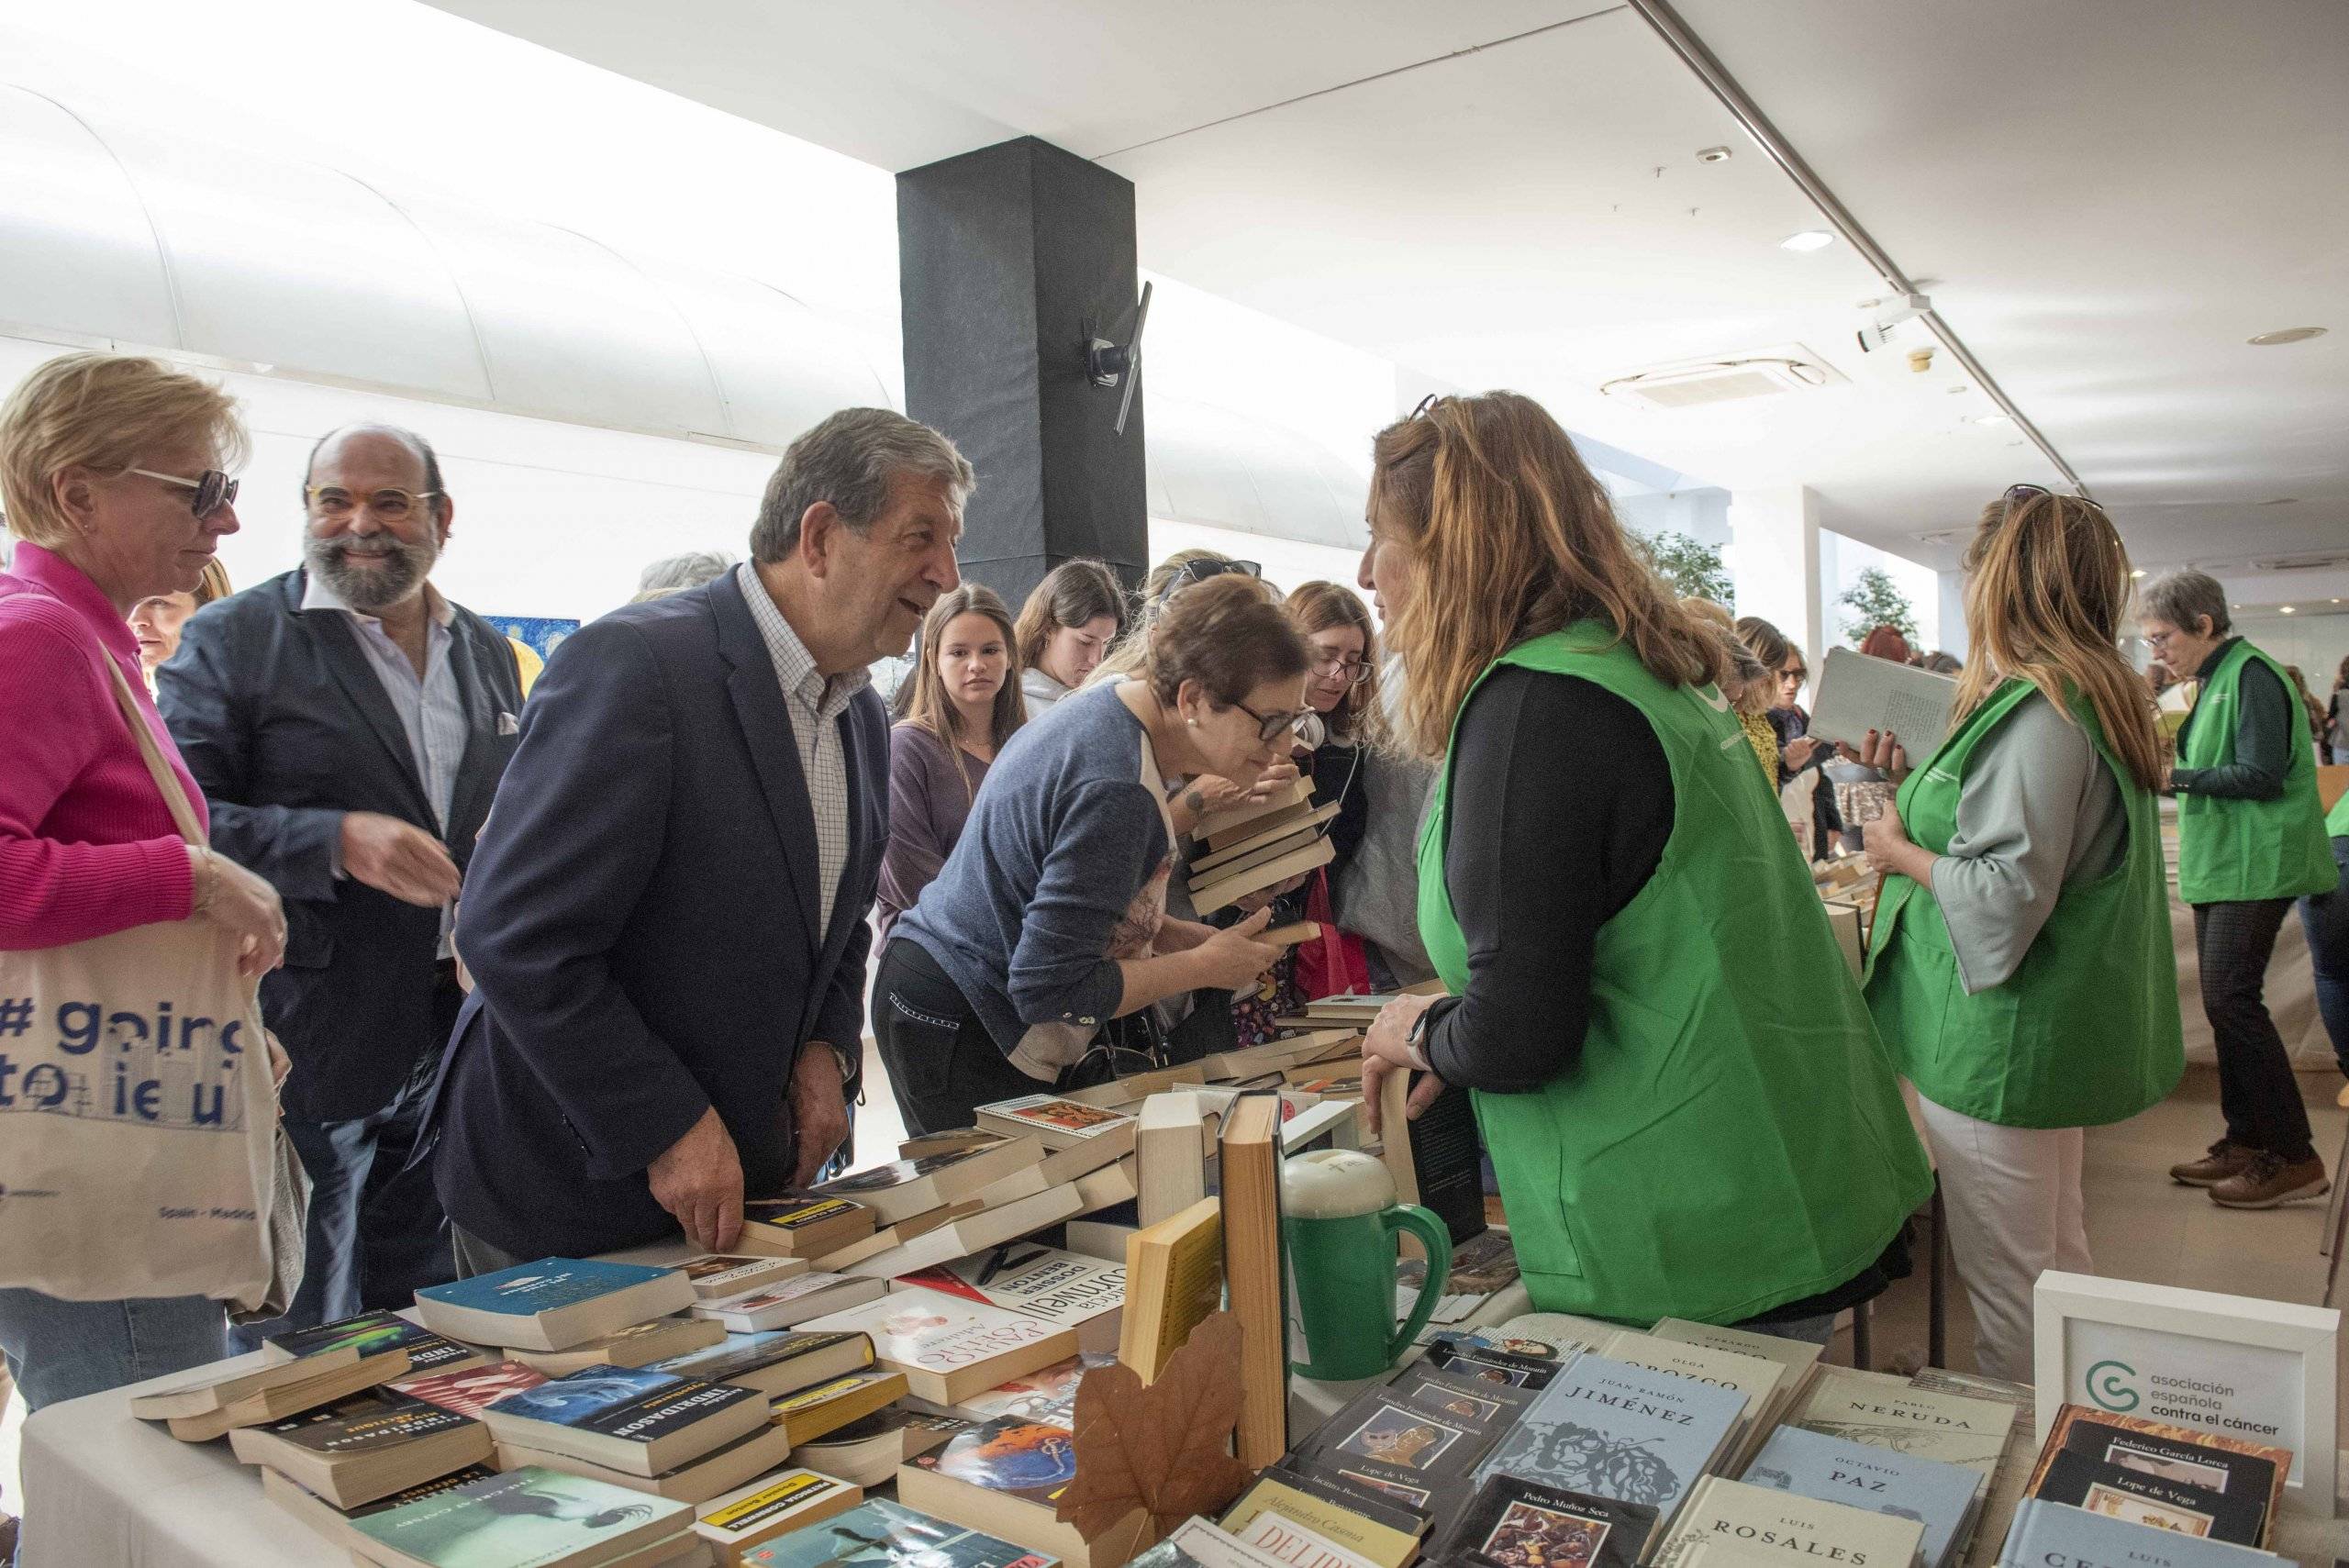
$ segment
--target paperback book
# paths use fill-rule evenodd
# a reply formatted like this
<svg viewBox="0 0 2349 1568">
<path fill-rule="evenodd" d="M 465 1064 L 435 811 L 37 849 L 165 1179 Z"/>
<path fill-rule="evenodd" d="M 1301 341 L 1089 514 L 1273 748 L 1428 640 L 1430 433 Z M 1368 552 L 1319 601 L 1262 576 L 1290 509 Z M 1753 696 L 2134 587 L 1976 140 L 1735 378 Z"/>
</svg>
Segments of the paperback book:
<svg viewBox="0 0 2349 1568">
<path fill-rule="evenodd" d="M 1076 1463 L 1073 1434 L 1056 1426 L 1009 1418 L 970 1428 L 940 1448 L 908 1462 L 897 1474 L 897 1496 L 904 1505 L 1081 1563 L 1090 1561 L 1091 1550 L 1074 1527 L 1054 1518 L 1060 1496 L 1074 1482 Z"/>
<path fill-rule="evenodd" d="M 846 1200 L 870 1210 L 877 1224 L 888 1225 L 974 1195 L 999 1179 L 1040 1160 L 1043 1144 L 1035 1139 L 1011 1137 L 998 1142 L 896 1161 L 849 1173 L 795 1195 L 809 1201 Z"/>
<path fill-rule="evenodd" d="M 1088 1351 L 1013 1379 L 954 1406 L 950 1414 L 977 1423 L 1010 1417 L 1073 1429 L 1075 1396 L 1085 1372 L 1117 1362 L 1117 1356 L 1105 1352 Z"/>
<path fill-rule="evenodd" d="M 1246 1551 L 1246 1560 L 1234 1557 L 1231 1568 L 1375 1568 L 1367 1561 L 1303 1526 L 1267 1510 L 1252 1521 L 1243 1536 L 1235 1537 L 1200 1520 L 1190 1521 L 1200 1530 L 1214 1530 L 1230 1543 L 1226 1552 Z"/>
<path fill-rule="evenodd" d="M 2009 1568 L 2278 1568 L 2279 1559 L 2266 1553 L 2190 1533 L 2162 1529 L 2044 1499 L 2025 1499 L 2018 1508 L 1998 1561 Z"/>
<path fill-rule="evenodd" d="M 1075 1332 L 1028 1316 L 927 1290 L 912 1288 L 808 1323 L 809 1330 L 868 1333 L 879 1363 L 905 1374 L 911 1393 L 938 1406 L 950 1407 L 1023 1373 L 1067 1358 L 1077 1351 Z"/>
<path fill-rule="evenodd" d="M 793 1449 L 792 1462 L 870 1488 L 893 1481 L 899 1465 L 944 1443 L 970 1425 L 963 1420 L 892 1405 Z"/>
<path fill-rule="evenodd" d="M 548 1258 L 417 1292 L 417 1308 L 426 1327 L 460 1340 L 542 1351 L 561 1351 L 646 1319 L 684 1310 L 695 1302 L 692 1282 L 678 1270 L 596 1261 Z"/>
<path fill-rule="evenodd" d="M 770 1418 L 788 1434 L 794 1447 L 812 1441 L 905 1397 L 908 1388 L 902 1373 L 878 1366 L 809 1388 L 772 1402 Z"/>
<path fill-rule="evenodd" d="M 462 1415 L 478 1418 L 491 1403 L 516 1393 L 531 1388 L 549 1381 L 547 1374 L 518 1362 L 507 1361 L 489 1363 L 429 1377 L 403 1380 L 387 1385 L 391 1390 Z"/>
<path fill-rule="evenodd" d="M 1317 1492 L 1302 1488 L 1280 1472 L 1262 1473 L 1217 1521 L 1223 1529 L 1235 1535 L 1243 1534 L 1259 1516 L 1269 1511 L 1300 1525 L 1380 1568 L 1401 1568 L 1418 1552 L 1419 1534 L 1383 1523 Z"/>
<path fill-rule="evenodd" d="M 1831 1561 L 1847 1568 L 1909 1568 L 1918 1556 L 1923 1527 L 1915 1520 L 1707 1475 L 1697 1484 L 1679 1517 L 1667 1524 L 1653 1558 L 1653 1568 L 1676 1568 L 1692 1545 L 1718 1541 L 1726 1545 L 1761 1547 L 1781 1555 L 1782 1560 Z"/>
<path fill-rule="evenodd" d="M 1132 1150 L 1138 1118 L 1131 1114 L 1052 1095 L 1036 1095 L 980 1106 L 976 1112 L 979 1128 L 1009 1135 L 1033 1135 L 1048 1149 L 1058 1150 L 1079 1144 L 1114 1148 L 1120 1155 Z"/>
<path fill-rule="evenodd" d="M 1125 1296 L 1126 1267 L 1022 1240 L 1007 1243 L 975 1255 L 901 1277 L 892 1288 L 920 1287 L 1025 1314 L 1052 1324 L 1077 1329 L 1085 1349 L 1114 1351 Z"/>
<path fill-rule="evenodd" d="M 693 1284 L 697 1296 L 703 1301 L 735 1295 L 759 1286 L 771 1285 L 806 1272 L 809 1265 L 805 1259 L 762 1256 L 740 1253 L 727 1254 L 707 1253 L 689 1258 L 675 1265 Z"/>
<path fill-rule="evenodd" d="M 846 1512 L 751 1548 L 741 1556 L 746 1568 L 1056 1568 L 1058 1559 L 885 1500 L 868 1499 Z"/>
<path fill-rule="evenodd" d="M 350 1349 L 363 1360 L 396 1350 L 407 1352 L 409 1375 L 424 1375 L 481 1363 L 491 1359 L 476 1347 L 453 1341 L 396 1312 L 387 1310 L 369 1313 L 309 1329 L 294 1330 L 264 1340 L 262 1349 L 264 1364 L 276 1365 Z"/>
<path fill-rule="evenodd" d="M 756 1285 L 737 1295 L 696 1302 L 691 1308 L 693 1318 L 707 1319 L 734 1332 L 751 1332 L 784 1329 L 879 1298 L 887 1288 L 882 1282 L 826 1273 L 806 1273 L 788 1279 Z"/>
<path fill-rule="evenodd" d="M 1745 1404 L 1742 1395 L 1587 1352 L 1574 1359 L 1537 1397 L 1517 1427 L 1504 1436 L 1475 1474 L 1479 1483 L 1497 1474 L 1516 1474 L 1566 1490 L 1654 1507 L 1661 1529 L 1667 1529 L 1698 1478 L 1713 1466 L 1736 1429 Z"/>
<path fill-rule="evenodd" d="M 563 1473 L 531 1467 L 464 1484 L 419 1500 L 350 1519 L 353 1550 L 375 1562 L 400 1568 L 416 1562 L 440 1568 L 502 1568 L 506 1565 L 606 1562 L 691 1529 L 691 1507 Z"/>
<path fill-rule="evenodd" d="M 744 1386 L 774 1397 L 786 1395 L 869 1367 L 873 1362 L 871 1343 L 863 1334 L 774 1330 L 727 1335 L 715 1346 L 653 1363 L 653 1369 L 685 1378 Z"/>
<path fill-rule="evenodd" d="M 828 1475 L 796 1468 L 755 1480 L 744 1486 L 702 1504 L 697 1509 L 695 1529 L 727 1554 L 728 1562 L 747 1548 L 829 1518 L 856 1506 L 862 1499 L 862 1487 Z"/>
<path fill-rule="evenodd" d="M 275 1468 L 342 1509 L 369 1502 L 492 1458 L 490 1432 L 480 1421 L 400 1396 L 371 1391 L 297 1417 L 229 1432 L 231 1451 L 240 1462 Z"/>
<path fill-rule="evenodd" d="M 497 1467 L 504 1471 L 536 1465 L 685 1503 L 700 1504 L 735 1489 L 786 1462 L 791 1446 L 787 1434 L 772 1426 L 763 1426 L 651 1477 L 562 1452 L 513 1441 L 497 1441 L 495 1446 Z"/>
<path fill-rule="evenodd" d="M 685 1379 L 655 1370 L 607 1367 L 580 1372 L 505 1396 L 484 1408 L 481 1414 L 498 1440 L 573 1456 L 648 1478 L 675 1468 L 767 1423 L 767 1401 L 755 1392 L 740 1386 Z"/>
<path fill-rule="evenodd" d="M 2231 1495 L 2140 1468 L 2109 1463 L 2079 1451 L 2066 1450 L 2056 1451 L 2035 1479 L 2031 1496 L 2157 1529 L 2256 1548 L 2266 1532 L 2265 1499 L 2246 1494 Z"/>
<path fill-rule="evenodd" d="M 1819 1373 L 1798 1424 L 1814 1431 L 1966 1467 L 1987 1480 L 1994 1478 L 2006 1447 L 2012 1420 L 2012 1409 L 2002 1401 L 1989 1401 L 1915 1389 L 1903 1382 L 1865 1378 L 1841 1368 Z"/>
<path fill-rule="evenodd" d="M 1952 1568 L 1968 1538 L 1984 1494 L 1982 1478 L 1971 1469 L 1784 1426 L 1773 1431 L 1747 1466 L 1742 1478 L 1748 1484 L 1915 1519 L 1923 1526 L 1922 1568 Z"/>
<path fill-rule="evenodd" d="M 2265 1527 L 2256 1545 L 2266 1546 L 2293 1460 L 2289 1450 L 2142 1418 L 2064 1406 L 2058 1411 L 2026 1492 L 2038 1496 L 2043 1475 L 2056 1454 L 2068 1450 L 2103 1462 L 2138 1470 L 2232 1497 L 2251 1497 L 2259 1501 Z"/>
<path fill-rule="evenodd" d="M 832 1253 L 871 1234 L 877 1225 L 873 1210 L 860 1204 L 840 1199 L 781 1198 L 746 1200 L 743 1225 L 737 1250 L 756 1255 L 812 1258 Z"/>
<path fill-rule="evenodd" d="M 519 1349 L 509 1351 L 510 1359 L 556 1377 L 595 1366 L 639 1367 L 710 1348 L 724 1340 L 726 1330 L 722 1324 L 692 1318 L 662 1317 L 628 1327 L 566 1350 L 545 1351 Z"/>
<path fill-rule="evenodd" d="M 266 1423 L 322 1406 L 404 1375 L 409 1363 L 406 1351 L 395 1350 L 362 1359 L 347 1348 L 288 1362 L 223 1373 L 215 1366 L 201 1370 L 193 1379 L 129 1400 L 129 1412 L 139 1418 L 164 1420 L 173 1437 L 184 1441 L 208 1441 L 236 1429 Z"/>
<path fill-rule="evenodd" d="M 1450 1532 L 1429 1551 L 1431 1558 L 1453 1561 L 1481 1560 L 1510 1568 L 1633 1568 L 1642 1547 L 1653 1531 L 1658 1516 L 1652 1506 L 1585 1495 L 1511 1475 L 1497 1475 L 1481 1485 Z"/>
</svg>

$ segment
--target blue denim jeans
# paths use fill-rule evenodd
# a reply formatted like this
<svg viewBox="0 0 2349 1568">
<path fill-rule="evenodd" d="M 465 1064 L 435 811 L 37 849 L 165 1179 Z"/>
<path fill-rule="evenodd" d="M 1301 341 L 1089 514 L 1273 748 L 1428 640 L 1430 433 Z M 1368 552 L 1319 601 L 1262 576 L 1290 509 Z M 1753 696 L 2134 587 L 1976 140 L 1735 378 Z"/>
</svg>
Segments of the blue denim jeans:
<svg viewBox="0 0 2349 1568">
<path fill-rule="evenodd" d="M 2349 836 L 2339 836 L 2331 840 L 2341 880 L 2334 892 L 2304 897 L 2299 909 L 2311 956 L 2318 1006 L 2343 1073 L 2349 1075 Z"/>
<path fill-rule="evenodd" d="M 196 1296 L 86 1302 L 62 1300 L 27 1288 L 0 1289 L 0 1347 L 29 1410 L 208 1363 L 228 1355 L 223 1305 Z"/>
</svg>

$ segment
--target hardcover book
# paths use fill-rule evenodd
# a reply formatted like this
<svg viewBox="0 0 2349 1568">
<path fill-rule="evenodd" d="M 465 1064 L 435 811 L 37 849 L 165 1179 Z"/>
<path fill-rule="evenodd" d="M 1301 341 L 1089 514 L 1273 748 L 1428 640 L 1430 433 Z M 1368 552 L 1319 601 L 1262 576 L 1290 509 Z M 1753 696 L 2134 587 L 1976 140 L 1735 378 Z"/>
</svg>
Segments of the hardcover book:
<svg viewBox="0 0 2349 1568">
<path fill-rule="evenodd" d="M 876 1299 L 886 1290 L 882 1282 L 826 1273 L 807 1273 L 784 1280 L 761 1284 L 733 1296 L 696 1302 L 690 1310 L 693 1317 L 710 1320 L 730 1331 L 750 1332 L 784 1329 Z"/>
<path fill-rule="evenodd" d="M 682 1465 L 767 1423 L 767 1403 L 760 1394 L 740 1386 L 688 1380 L 654 1370 L 604 1367 L 580 1372 L 506 1396 L 483 1409 L 482 1416 L 499 1440 L 574 1456 L 648 1478 Z"/>
<path fill-rule="evenodd" d="M 1691 1545 L 1707 1542 L 1765 1548 L 1790 1560 L 1830 1561 L 1848 1568 L 1909 1568 L 1918 1557 L 1923 1529 L 1917 1521 L 1708 1475 L 1698 1483 L 1679 1518 L 1668 1524 L 1653 1559 L 1653 1568 L 1675 1568 Z"/>
<path fill-rule="evenodd" d="M 417 1308 L 426 1327 L 458 1340 L 542 1351 L 562 1350 L 638 1322 L 685 1309 L 696 1300 L 691 1282 L 677 1270 L 596 1261 L 548 1258 L 417 1292 Z"/>
<path fill-rule="evenodd" d="M 951 1406 L 1020 1374 L 1067 1358 L 1077 1351 L 1075 1332 L 1025 1315 L 921 1289 L 909 1289 L 808 1323 L 810 1330 L 867 1333 L 879 1363 L 904 1373 L 911 1393 L 938 1406 Z"/>
<path fill-rule="evenodd" d="M 1041 1159 L 1043 1144 L 1036 1139 L 1013 1137 L 998 1142 L 896 1161 L 852 1172 L 796 1195 L 807 1200 L 848 1200 L 871 1210 L 878 1224 L 888 1225 L 975 1195 L 986 1186 Z"/>
<path fill-rule="evenodd" d="M 2036 1496 L 2041 1479 L 2056 1452 L 2071 1450 L 2104 1462 L 2132 1468 L 2233 1497 L 2247 1496 L 2260 1500 L 2266 1527 L 2256 1544 L 2264 1547 L 2279 1507 L 2293 1457 L 2290 1450 L 2132 1416 L 2112 1414 L 2066 1405 L 2058 1410 L 2027 1491 Z"/>
<path fill-rule="evenodd" d="M 402 1568 L 414 1562 L 443 1568 L 518 1568 L 522 1565 L 607 1562 L 690 1529 L 693 1510 L 688 1507 L 580 1477 L 533 1467 L 466 1483 L 419 1500 L 350 1519 L 355 1550 L 376 1562 Z"/>
<path fill-rule="evenodd" d="M 2279 1558 L 2203 1536 L 2157 1529 L 2044 1499 L 2026 1499 L 2019 1506 L 1998 1562 L 2012 1568 L 2278 1568 Z"/>
<path fill-rule="evenodd" d="M 863 1499 L 861 1487 L 807 1469 L 792 1469 L 759 1479 L 698 1507 L 695 1529 L 728 1554 L 728 1561 L 746 1548 L 829 1518 L 856 1506 Z"/>
<path fill-rule="evenodd" d="M 1497 1475 L 1481 1485 L 1443 1540 L 1429 1552 L 1432 1558 L 1495 1562 L 1505 1568 L 1632 1568 L 1643 1543 L 1653 1532 L 1658 1519 L 1653 1507 L 1582 1494 L 1509 1475 Z"/>
<path fill-rule="evenodd" d="M 754 1547 L 743 1554 L 744 1568 L 1056 1568 L 1058 1559 L 921 1513 L 895 1502 L 869 1499 L 844 1513 Z"/>
<path fill-rule="evenodd" d="M 738 1250 L 759 1256 L 818 1257 L 833 1252 L 872 1234 L 877 1222 L 871 1208 L 842 1199 L 783 1198 L 746 1200 L 742 1232 L 737 1242 Z"/>
<path fill-rule="evenodd" d="M 732 1254 L 706 1253 L 686 1259 L 674 1266 L 693 1282 L 697 1297 L 706 1300 L 739 1294 L 758 1286 L 771 1285 L 807 1271 L 807 1260 L 738 1253 Z"/>
<path fill-rule="evenodd" d="M 1476 1472 L 1479 1483 L 1497 1474 L 1516 1474 L 1566 1490 L 1654 1507 L 1659 1514 L 1659 1530 L 1667 1529 L 1698 1477 L 1711 1467 L 1736 1429 L 1745 1404 L 1742 1395 L 1586 1352 L 1564 1367 Z"/>
<path fill-rule="evenodd" d="M 863 1334 L 775 1330 L 728 1335 L 717 1345 L 653 1363 L 653 1370 L 685 1378 L 744 1386 L 774 1397 L 787 1395 L 872 1365 L 872 1344 Z"/>
<path fill-rule="evenodd" d="M 2207 1537 L 2255 1549 L 2266 1532 L 2265 1499 L 2245 1493 L 2232 1496 L 2143 1469 L 2107 1462 L 2075 1450 L 2058 1451 L 2036 1478 L 2032 1496 L 2186 1535 Z"/>
<path fill-rule="evenodd" d="M 1972 1470 L 1795 1428 L 1780 1428 L 1773 1431 L 1743 1472 L 1745 1483 L 1917 1520 L 1923 1527 L 1922 1568 L 1950 1568 L 1967 1537 L 1984 1489 L 1982 1478 Z"/>
<path fill-rule="evenodd" d="M 355 1350 L 362 1360 L 399 1349 L 408 1352 L 410 1375 L 425 1375 L 481 1363 L 489 1359 L 476 1347 L 453 1341 L 396 1312 L 387 1310 L 369 1313 L 309 1329 L 294 1330 L 264 1340 L 262 1350 L 264 1364 L 274 1365 L 347 1349 Z"/>
</svg>

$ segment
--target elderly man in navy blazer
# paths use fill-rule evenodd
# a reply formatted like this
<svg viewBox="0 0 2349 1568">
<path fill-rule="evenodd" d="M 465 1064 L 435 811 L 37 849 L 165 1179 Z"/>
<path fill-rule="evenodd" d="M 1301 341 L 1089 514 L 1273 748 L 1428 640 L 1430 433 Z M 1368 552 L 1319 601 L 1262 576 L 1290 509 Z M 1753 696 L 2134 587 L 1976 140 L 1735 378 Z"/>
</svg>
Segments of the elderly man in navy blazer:
<svg viewBox="0 0 2349 1568">
<path fill-rule="evenodd" d="M 698 588 L 614 611 L 567 639 L 533 688 L 518 751 L 469 873 L 458 940 L 476 987 L 457 1024 L 439 1111 L 438 1187 L 452 1222 L 459 1271 L 476 1273 L 547 1255 L 584 1256 L 684 1231 L 697 1248 L 724 1250 L 738 1237 L 745 1199 L 809 1181 L 843 1139 L 861 1053 L 870 910 L 886 840 L 887 721 L 867 666 L 904 652 L 931 602 L 960 582 L 954 551 L 973 471 L 944 436 L 888 410 L 838 413 L 793 442 L 768 484 L 750 539 L 751 561 Z"/>
<path fill-rule="evenodd" d="M 455 507 L 430 443 L 412 431 L 356 424 L 319 440 L 304 476 L 304 567 L 206 607 L 187 623 L 178 653 L 158 670 L 159 707 L 211 806 L 213 845 L 267 878 L 284 897 L 288 933 L 284 965 L 262 982 L 263 1012 L 295 1062 L 284 1090 L 286 1127 L 313 1182 L 306 1275 L 286 1318 L 239 1329 L 239 1340 L 410 1302 L 417 1288 L 447 1281 L 453 1266 L 437 1199 L 425 1173 L 406 1171 L 461 1000 L 450 943 L 451 906 L 515 741 L 522 698 L 512 647 L 482 617 L 443 597 L 429 580 L 450 540 Z"/>
</svg>

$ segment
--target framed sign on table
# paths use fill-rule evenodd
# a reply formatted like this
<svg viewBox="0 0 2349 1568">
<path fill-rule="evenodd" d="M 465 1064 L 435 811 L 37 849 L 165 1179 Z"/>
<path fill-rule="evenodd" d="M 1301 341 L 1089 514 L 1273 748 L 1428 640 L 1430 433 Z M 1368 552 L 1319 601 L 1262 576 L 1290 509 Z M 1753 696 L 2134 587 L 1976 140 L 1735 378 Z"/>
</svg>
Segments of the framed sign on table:
<svg viewBox="0 0 2349 1568">
<path fill-rule="evenodd" d="M 2043 1443 L 2059 1407 L 2065 1404 L 2166 1421 L 2290 1449 L 2295 1456 L 2285 1497 L 2301 1511 L 2330 1518 L 2337 1513 L 2335 1348 L 2341 1314 L 2332 1309 L 2048 1270 L 2035 1284 L 2036 1438 Z"/>
</svg>

